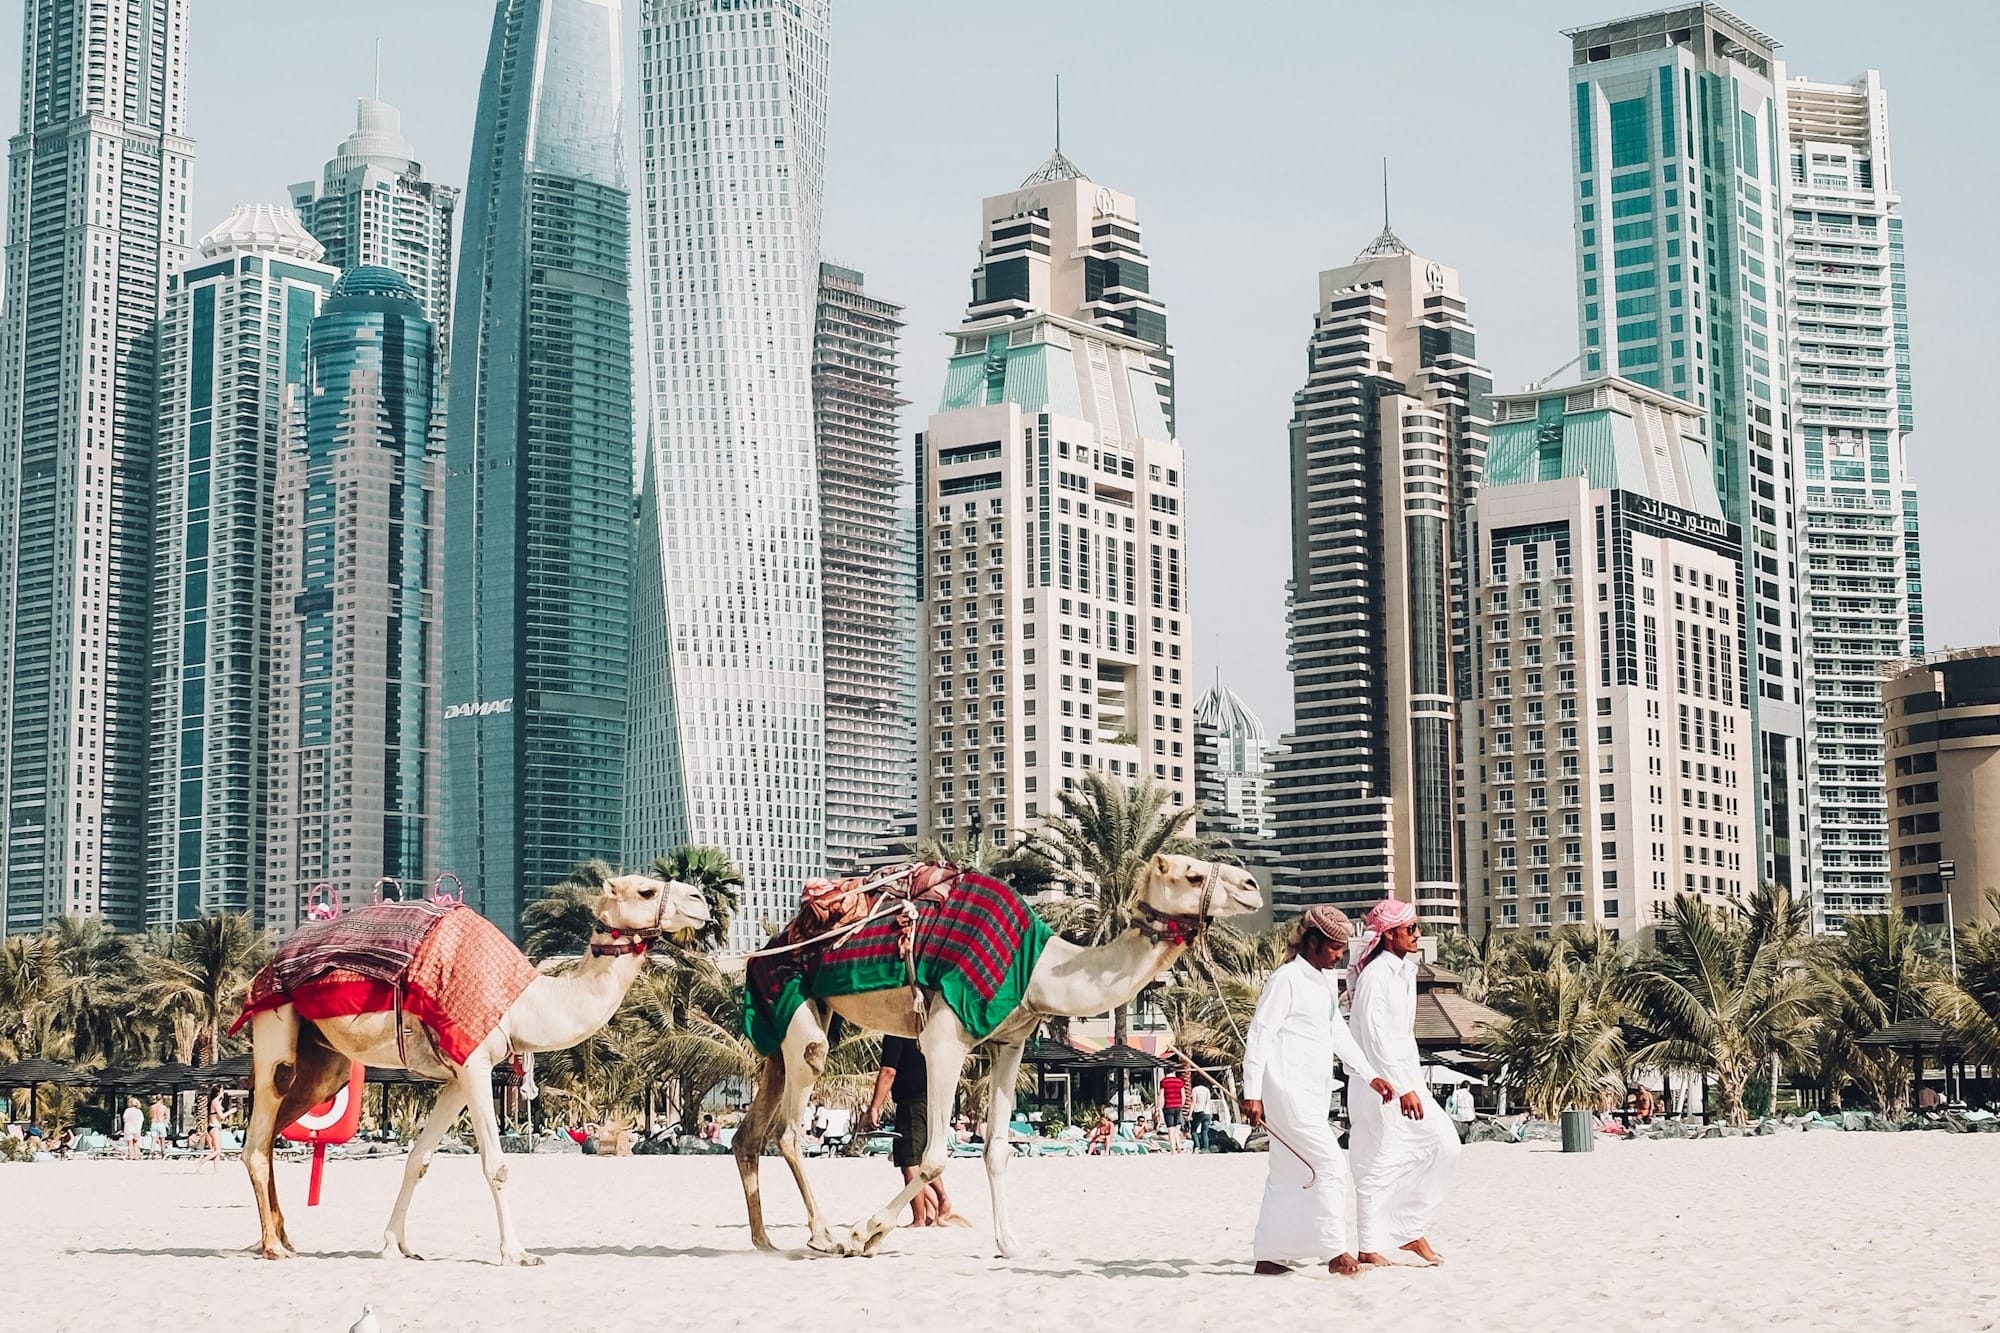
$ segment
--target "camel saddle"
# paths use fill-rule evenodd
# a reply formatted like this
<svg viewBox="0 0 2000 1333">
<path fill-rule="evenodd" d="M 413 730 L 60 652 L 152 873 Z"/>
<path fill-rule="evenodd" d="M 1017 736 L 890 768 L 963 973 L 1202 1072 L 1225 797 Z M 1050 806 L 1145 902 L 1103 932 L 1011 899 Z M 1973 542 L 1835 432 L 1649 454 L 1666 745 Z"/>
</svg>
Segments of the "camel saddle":
<svg viewBox="0 0 2000 1333">
<path fill-rule="evenodd" d="M 832 934 L 864 920 L 885 902 L 898 901 L 919 904 L 944 902 L 960 873 L 956 867 L 945 865 L 915 866 L 909 875 L 871 887 L 869 877 L 808 880 L 804 886 L 800 910 L 772 945 L 793 944 Z"/>
</svg>

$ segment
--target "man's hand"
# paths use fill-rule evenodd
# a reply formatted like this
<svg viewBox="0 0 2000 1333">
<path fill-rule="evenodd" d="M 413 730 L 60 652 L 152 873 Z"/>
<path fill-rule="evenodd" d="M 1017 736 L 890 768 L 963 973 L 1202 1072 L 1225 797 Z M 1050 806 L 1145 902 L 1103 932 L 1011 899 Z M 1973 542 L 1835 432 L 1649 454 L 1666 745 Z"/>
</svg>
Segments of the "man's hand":
<svg viewBox="0 0 2000 1333">
<path fill-rule="evenodd" d="M 880 1125 L 883 1107 L 877 1105 L 870 1105 L 864 1112 L 861 1118 L 861 1127 L 864 1132 L 873 1131 Z"/>
<path fill-rule="evenodd" d="M 1392 1086 L 1384 1079 L 1378 1077 L 1370 1081 L 1370 1086 L 1382 1099 L 1385 1103 L 1395 1099 L 1396 1095 Z"/>
<path fill-rule="evenodd" d="M 1421 1096 L 1417 1091 L 1411 1091 L 1402 1095 L 1399 1102 L 1401 1114 L 1408 1119 L 1421 1120 L 1424 1116 L 1424 1109 Z"/>
<path fill-rule="evenodd" d="M 1242 1110 L 1247 1121 L 1253 1128 L 1262 1125 L 1264 1118 L 1264 1110 L 1260 1099 L 1246 1099 L 1241 1102 Z"/>
</svg>

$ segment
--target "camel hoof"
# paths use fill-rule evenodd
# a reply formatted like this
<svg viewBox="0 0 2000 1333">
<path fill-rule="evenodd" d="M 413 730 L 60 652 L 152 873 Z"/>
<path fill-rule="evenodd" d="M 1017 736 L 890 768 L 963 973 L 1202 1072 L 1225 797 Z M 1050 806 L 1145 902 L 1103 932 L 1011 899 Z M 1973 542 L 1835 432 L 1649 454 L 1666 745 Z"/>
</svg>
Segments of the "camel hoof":
<svg viewBox="0 0 2000 1333">
<path fill-rule="evenodd" d="M 256 1248 L 260 1257 L 269 1260 L 279 1260 L 297 1257 L 295 1252 L 281 1245 L 260 1243 Z"/>
<path fill-rule="evenodd" d="M 996 1245 L 997 1257 L 1010 1260 L 1018 1258 L 1020 1253 L 1019 1248 L 1011 1238 L 1005 1238 L 998 1241 Z"/>
<path fill-rule="evenodd" d="M 503 1253 L 502 1260 L 505 1265 L 513 1266 L 532 1267 L 542 1265 L 544 1261 L 541 1256 L 523 1250 L 510 1253 Z"/>
</svg>

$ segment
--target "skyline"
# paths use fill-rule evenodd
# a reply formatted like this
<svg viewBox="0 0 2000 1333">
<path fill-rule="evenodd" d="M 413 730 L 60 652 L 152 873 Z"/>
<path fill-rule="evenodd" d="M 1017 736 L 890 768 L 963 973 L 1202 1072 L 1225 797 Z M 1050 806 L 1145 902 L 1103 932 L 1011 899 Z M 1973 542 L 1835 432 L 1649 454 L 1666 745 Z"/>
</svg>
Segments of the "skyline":
<svg viewBox="0 0 2000 1333">
<path fill-rule="evenodd" d="M 1370 52 L 1400 40 L 1393 16 L 1276 5 L 1256 29 L 1232 25 L 1193 5 L 1158 6 L 1140 29 L 1118 8 L 1063 15 L 1070 39 L 1054 49 L 1044 39 L 1055 4 L 1026 5 L 1022 23 L 982 40 L 1019 92 L 1008 117 L 983 117 L 978 139 L 926 108 L 951 106 L 964 70 L 952 60 L 960 14 L 849 0 L 834 13 L 824 255 L 869 272 L 871 288 L 909 308 L 902 440 L 907 445 L 937 402 L 949 346 L 941 336 L 959 320 L 978 200 L 1021 179 L 1051 148 L 1054 76 L 1065 72 L 1063 150 L 1096 179 L 1147 201 L 1148 239 L 1174 319 L 1181 433 L 1189 442 L 1196 679 L 1212 681 L 1220 642 L 1222 675 L 1279 735 L 1291 725 L 1284 641 L 1284 437 L 1317 272 L 1348 259 L 1381 227 L 1380 157 L 1389 156 L 1394 226 L 1412 247 L 1458 269 L 1480 314 L 1481 353 L 1502 392 L 1545 374 L 1577 352 L 1565 181 L 1564 29 L 1644 6 L 1562 3 L 1508 9 L 1455 6 L 1448 44 L 1411 59 L 1342 65 L 1344 122 L 1330 123 L 1321 107 L 1328 49 Z M 1979 31 L 2000 38 L 2000 12 L 1956 13 L 1951 43 L 1928 30 L 1883 25 L 1861 4 L 1739 3 L 1741 17 L 1784 41 L 1789 75 L 1836 81 L 1879 67 L 1887 90 L 1908 228 L 1917 430 L 1910 449 L 1930 561 L 1930 642 L 1941 649 L 2000 639 L 2000 598 L 1980 588 L 1979 495 L 2000 483 L 2000 460 L 1981 456 L 1977 313 L 2000 294 L 2000 273 L 1976 229 L 2000 190 L 1959 129 L 1952 92 L 1978 76 Z M 201 0 L 192 16 L 190 126 L 197 144 L 191 234 L 200 235 L 241 202 L 279 202 L 353 126 L 354 101 L 373 89 L 374 34 L 385 33 L 382 86 L 431 179 L 462 186 L 492 5 L 482 0 L 438 0 L 420 10 L 369 0 L 351 5 L 316 66 L 278 68 L 253 56 L 278 4 Z M 628 81 L 635 84 L 637 4 L 626 5 Z M 1127 59 L 1092 70 L 1088 54 L 1115 38 Z M 1246 213 L 1217 199 L 1248 200 L 1258 216 L 1256 245 L 1242 244 Z M 0 32 L 20 32 L 20 0 L 0 0 Z M 18 98 L 19 64 L 7 65 L 0 96 Z M 636 166 L 636 126 L 628 125 L 628 166 Z M 1298 172 L 1290 164 L 1316 158 L 1328 169 Z"/>
</svg>

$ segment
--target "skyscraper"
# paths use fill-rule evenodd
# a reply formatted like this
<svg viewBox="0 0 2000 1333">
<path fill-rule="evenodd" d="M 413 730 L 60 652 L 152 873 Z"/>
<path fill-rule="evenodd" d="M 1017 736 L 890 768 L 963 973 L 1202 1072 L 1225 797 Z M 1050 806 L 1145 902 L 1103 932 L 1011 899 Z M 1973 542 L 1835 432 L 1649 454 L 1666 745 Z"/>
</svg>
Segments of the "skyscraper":
<svg viewBox="0 0 2000 1333">
<path fill-rule="evenodd" d="M 298 924 L 305 897 L 320 883 L 349 908 L 367 903 L 380 880 L 396 879 L 406 895 L 420 894 L 437 871 L 438 711 L 439 460 L 430 442 L 436 335 L 407 281 L 389 269 L 363 265 L 342 275 L 309 332 L 304 419 L 294 412 L 278 476 L 278 555 L 275 574 L 265 921 L 282 933 Z"/>
<path fill-rule="evenodd" d="M 1281 914 L 1318 901 L 1359 907 L 1387 892 L 1415 904 L 1426 923 L 1440 926 L 1462 921 L 1457 705 L 1466 686 L 1468 506 L 1483 470 L 1489 375 L 1475 360 L 1474 335 L 1455 271 L 1414 254 L 1386 227 L 1353 264 L 1321 273 L 1306 385 L 1295 395 L 1290 437 L 1293 551 L 1290 591 L 1290 647 L 1296 723 L 1272 786 L 1279 845 L 1298 873 L 1273 899 Z"/>
<path fill-rule="evenodd" d="M 1182 452 L 1167 422 L 1168 389 L 1157 344 L 1126 334 L 1123 320 L 1098 307 L 1089 273 L 1117 264 L 1125 287 L 1145 291 L 1147 266 L 1134 198 L 1091 181 L 1059 154 L 1020 187 L 983 201 L 980 250 L 966 321 L 955 331 L 942 399 L 918 444 L 919 552 L 925 583 L 918 621 L 927 640 L 921 699 L 919 828 L 930 834 L 1004 842 L 1059 808 L 1059 794 L 1093 771 L 1126 783 L 1157 782 L 1177 807 L 1194 800 L 1194 740 Z"/>
<path fill-rule="evenodd" d="M 67 913 L 101 914 L 117 927 L 137 928 L 143 921 L 146 878 L 147 709 L 157 327 L 169 278 L 186 260 L 193 143 L 185 136 L 189 0 L 99 0 L 91 5 L 25 4 L 21 132 L 11 141 L 4 313 L 0 313 L 0 664 L 0 829 L 0 929 L 27 932 Z"/>
<path fill-rule="evenodd" d="M 1738 527 L 1743 544 L 1745 693 L 1751 708 L 1760 802 L 1758 878 L 1803 887 L 1805 879 L 1805 732 L 1794 483 L 1783 237 L 1781 77 L 1775 41 L 1713 4 L 1696 4 L 1566 32 L 1574 53 L 1569 80 L 1581 339 L 1587 375 L 1614 373 L 1690 402 L 1710 416 L 1710 453 L 1724 518 Z"/>
<path fill-rule="evenodd" d="M 1273 756 L 1262 722 L 1239 695 L 1218 683 L 1195 704 L 1194 718 L 1197 758 L 1197 790 L 1206 811 L 1226 812 L 1236 826 L 1259 838 L 1270 838 L 1275 830 L 1269 801 Z"/>
<path fill-rule="evenodd" d="M 1467 755 L 1468 934 L 1592 924 L 1636 941 L 1649 933 L 1678 894 L 1740 909 L 1755 886 L 1755 814 L 1748 709 L 1741 692 L 1739 534 L 1722 518 L 1708 454 L 1706 413 L 1682 400 L 1616 377 L 1598 376 L 1573 386 L 1495 396 L 1484 480 L 1475 503 L 1478 658 L 1464 716 Z"/>
<path fill-rule="evenodd" d="M 459 359 L 451 382 L 446 445 L 444 706 L 445 866 L 460 876 L 483 911 L 510 933 L 518 928 L 521 907 L 588 857 L 620 858 L 623 811 L 633 478 L 630 216 L 623 161 L 619 7 L 615 0 L 503 0 L 497 5 L 466 196 L 458 319 Z"/>
<path fill-rule="evenodd" d="M 156 926 L 219 911 L 262 913 L 274 545 L 277 541 L 275 491 L 287 417 L 302 411 L 309 327 L 339 275 L 318 261 L 323 251 L 289 208 L 241 206 L 199 242 L 199 261 L 171 278 L 160 342 L 159 449 L 156 469 L 147 921 Z"/>
<path fill-rule="evenodd" d="M 1900 197 L 1893 181 L 1886 100 L 1878 74 L 1872 70 L 1849 84 L 1817 84 L 1798 79 L 1783 84 L 1792 431 L 1802 474 L 1798 511 L 1801 539 L 1810 875 L 1817 926 L 1837 929 L 1845 915 L 1889 911 L 1891 880 L 1880 673 L 1884 663 L 1924 653 L 1922 578 L 1915 491 L 1907 467 L 1907 437 L 1914 427 Z"/>
<path fill-rule="evenodd" d="M 640 29 L 646 253 L 652 400 L 639 522 L 626 823 L 627 860 L 641 864 L 685 841 L 717 845 L 734 857 L 747 878 L 733 943 L 754 943 L 762 921 L 789 916 L 804 880 L 824 870 L 824 699 L 818 491 L 809 375 L 824 155 L 830 0 L 645 0 Z"/>
<path fill-rule="evenodd" d="M 812 371 L 821 521 L 826 750 L 826 862 L 834 870 L 852 869 L 878 848 L 914 799 L 915 717 L 908 705 L 907 656 L 901 649 L 913 629 L 901 458 L 898 445 L 897 345 L 902 324 L 900 307 L 866 293 L 861 272 L 821 263 Z"/>
<path fill-rule="evenodd" d="M 452 237 L 459 190 L 427 180 L 412 145 L 402 136 L 400 110 L 380 99 L 379 95 L 357 100 L 356 130 L 339 145 L 317 182 L 301 182 L 290 187 L 291 200 L 308 230 L 327 250 L 323 261 L 342 271 L 362 265 L 383 266 L 403 275 L 436 328 L 442 368 L 449 351 L 453 267 Z"/>
</svg>

